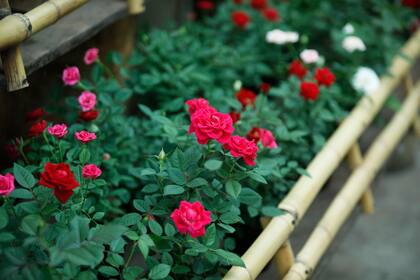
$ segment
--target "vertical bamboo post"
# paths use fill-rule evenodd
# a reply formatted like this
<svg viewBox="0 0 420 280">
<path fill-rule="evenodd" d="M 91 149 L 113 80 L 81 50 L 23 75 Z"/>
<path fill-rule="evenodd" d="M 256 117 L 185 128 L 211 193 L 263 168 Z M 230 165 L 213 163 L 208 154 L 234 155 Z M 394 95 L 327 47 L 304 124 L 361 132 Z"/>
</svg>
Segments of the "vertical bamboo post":
<svg viewBox="0 0 420 280">
<path fill-rule="evenodd" d="M 130 14 L 134 15 L 139 14 L 145 10 L 144 4 L 144 0 L 127 0 L 128 2 L 128 9 Z"/>
<path fill-rule="evenodd" d="M 360 148 L 359 144 L 356 142 L 350 149 L 348 154 L 348 158 L 347 159 L 351 169 L 354 170 L 362 164 L 363 162 L 362 154 Z M 374 211 L 374 199 L 372 191 L 370 187 L 368 187 L 366 191 L 364 193 L 361 198 L 361 204 L 363 212 L 367 214 L 372 214 Z"/>
<path fill-rule="evenodd" d="M 275 254 L 274 258 L 275 262 L 275 265 L 279 274 L 279 279 L 282 279 L 287 273 L 294 263 L 295 258 L 294 257 L 293 248 L 292 250 L 291 244 L 289 240 L 286 240 L 281 246 L 276 254 Z M 267 226 L 270 221 L 270 219 L 266 217 L 261 217 L 260 222 L 263 228 Z"/>
<path fill-rule="evenodd" d="M 411 94 L 412 91 L 414 86 L 413 85 L 413 81 L 410 72 L 407 72 L 407 73 L 404 78 L 404 84 L 406 92 L 407 95 Z M 416 135 L 416 136 L 420 138 L 420 118 L 418 114 L 416 114 L 413 120 L 413 129 Z"/>
<path fill-rule="evenodd" d="M 20 47 L 18 46 L 13 46 L 3 51 L 0 54 L 1 59 L 4 73 L 6 78 L 8 91 L 15 91 L 29 86 L 27 79 L 23 61 L 21 54 Z M 8 0 L 0 0 L 0 20 L 5 17 L 11 14 L 11 9 L 9 5 Z"/>
</svg>

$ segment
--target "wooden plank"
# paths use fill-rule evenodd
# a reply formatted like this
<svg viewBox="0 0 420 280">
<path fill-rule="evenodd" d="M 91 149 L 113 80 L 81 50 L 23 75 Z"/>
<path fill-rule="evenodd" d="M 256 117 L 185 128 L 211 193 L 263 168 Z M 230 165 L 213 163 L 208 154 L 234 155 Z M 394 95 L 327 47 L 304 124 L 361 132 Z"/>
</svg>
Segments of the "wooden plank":
<svg viewBox="0 0 420 280">
<path fill-rule="evenodd" d="M 89 2 L 77 10 L 62 18 L 58 22 L 33 36 L 21 44 L 21 48 L 25 66 L 28 75 L 39 69 L 59 57 L 91 38 L 103 29 L 111 24 L 127 15 L 127 5 L 125 1 L 117 0 L 90 0 Z M 4 91 L 6 86 L 4 74 L 0 72 L 0 92 Z"/>
</svg>

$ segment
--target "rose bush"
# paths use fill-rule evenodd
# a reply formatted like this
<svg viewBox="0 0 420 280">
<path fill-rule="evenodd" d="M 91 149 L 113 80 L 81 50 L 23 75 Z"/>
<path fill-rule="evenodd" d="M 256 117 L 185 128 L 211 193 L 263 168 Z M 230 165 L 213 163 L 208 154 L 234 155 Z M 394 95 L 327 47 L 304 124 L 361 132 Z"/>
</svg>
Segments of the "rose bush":
<svg viewBox="0 0 420 280">
<path fill-rule="evenodd" d="M 202 13 L 199 22 L 190 22 L 172 31 L 154 30 L 140 33 L 138 47 L 126 61 L 118 53 L 110 53 L 102 63 L 100 49 L 90 48 L 80 60 L 91 68 L 90 75 L 80 72 L 77 66 L 65 68 L 62 74 L 62 83 L 73 92 L 64 103 L 54 101 L 48 109 L 38 108 L 27 114 L 28 134 L 11 142 L 7 148 L 15 164 L 0 174 L 0 258 L 0 275 L 15 275 L 35 279 L 219 279 L 230 265 L 244 265 L 237 254 L 248 245 L 243 239 L 256 231 L 259 217 L 281 215 L 282 211 L 275 206 L 301 175 L 310 176 L 304 169 L 361 94 L 372 94 L 379 83 L 378 77 L 407 34 L 406 29 L 415 12 L 396 3 L 383 5 L 386 1 L 369 1 L 356 7 L 350 1 L 321 1 L 322 4 L 304 0 L 280 2 L 254 1 L 200 1 L 195 5 Z M 338 14 L 338 16 L 318 19 L 317 15 Z M 341 9 L 344 4 L 352 9 Z"/>
</svg>

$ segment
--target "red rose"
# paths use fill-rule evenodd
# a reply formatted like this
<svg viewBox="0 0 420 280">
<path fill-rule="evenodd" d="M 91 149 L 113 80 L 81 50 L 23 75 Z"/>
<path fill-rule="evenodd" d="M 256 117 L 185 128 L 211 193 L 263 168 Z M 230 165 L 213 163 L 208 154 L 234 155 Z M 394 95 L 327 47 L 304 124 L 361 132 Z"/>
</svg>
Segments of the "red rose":
<svg viewBox="0 0 420 280">
<path fill-rule="evenodd" d="M 232 136 L 229 141 L 224 146 L 225 149 L 229 150 L 232 156 L 238 158 L 242 157 L 246 165 L 255 166 L 255 160 L 257 156 L 258 148 L 254 141 L 247 140 L 246 138 L 239 136 Z"/>
<path fill-rule="evenodd" d="M 201 0 L 197 2 L 197 8 L 201 10 L 213 10 L 215 8 L 215 4 L 211 1 L 207 0 Z"/>
<path fill-rule="evenodd" d="M 267 0 L 251 0 L 251 5 L 254 9 L 261 10 L 266 8 L 267 6 Z"/>
<path fill-rule="evenodd" d="M 188 110 L 190 115 L 194 114 L 197 110 L 204 108 L 211 107 L 206 99 L 202 98 L 196 98 L 188 100 L 184 103 L 189 107 Z"/>
<path fill-rule="evenodd" d="M 246 136 L 247 139 L 252 140 L 256 143 L 258 143 L 260 140 L 260 129 L 256 127 L 253 127 L 248 133 Z"/>
<path fill-rule="evenodd" d="M 248 24 L 250 20 L 249 16 L 246 12 L 242 11 L 236 11 L 231 14 L 232 21 L 236 24 L 234 25 L 238 26 L 240 28 L 245 28 Z"/>
<path fill-rule="evenodd" d="M 263 83 L 260 84 L 260 89 L 263 93 L 267 94 L 269 91 L 271 87 L 272 86 L 268 83 L 263 82 Z"/>
<path fill-rule="evenodd" d="M 229 113 L 229 114 L 232 119 L 233 123 L 235 123 L 240 120 L 240 115 L 241 117 L 240 113 L 238 113 L 233 111 Z"/>
<path fill-rule="evenodd" d="M 253 91 L 243 88 L 235 94 L 237 99 L 244 107 L 247 106 L 252 106 L 255 104 L 256 100 L 256 95 Z"/>
<path fill-rule="evenodd" d="M 79 114 L 80 119 L 84 120 L 85 121 L 92 121 L 96 119 L 98 117 L 99 113 L 97 110 L 94 109 L 86 112 L 81 111 Z"/>
<path fill-rule="evenodd" d="M 46 128 L 47 126 L 47 122 L 44 120 L 40 120 L 32 125 L 29 130 L 28 135 L 29 133 L 29 137 L 36 137 L 42 134 Z"/>
<path fill-rule="evenodd" d="M 415 8 L 420 8 L 420 0 L 403 0 L 401 1 L 403 5 L 408 7 Z"/>
<path fill-rule="evenodd" d="M 234 130 L 233 125 L 232 119 L 230 115 L 217 112 L 213 107 L 208 107 L 197 110 L 191 117 L 191 122 L 189 130 L 189 133 L 195 133 L 197 140 L 199 144 L 206 144 L 211 139 L 215 140 L 222 144 L 226 143 L 229 139 Z"/>
<path fill-rule="evenodd" d="M 201 203 L 197 201 L 193 203 L 186 201 L 181 201 L 179 208 L 174 210 L 170 216 L 179 232 L 184 235 L 189 234 L 193 238 L 199 237 L 205 235 L 205 226 L 211 223 L 211 212 L 205 209 Z"/>
<path fill-rule="evenodd" d="M 269 8 L 265 8 L 262 12 L 264 16 L 268 21 L 277 22 L 280 18 L 279 14 L 276 9 L 268 7 Z"/>
<path fill-rule="evenodd" d="M 307 70 L 304 66 L 300 61 L 296 59 L 297 60 L 293 60 L 289 67 L 289 75 L 294 75 L 300 78 L 301 79 L 306 75 L 307 71 Z"/>
<path fill-rule="evenodd" d="M 310 82 L 302 82 L 300 88 L 300 95 L 304 97 L 307 100 L 316 100 L 318 96 L 319 92 L 319 89 L 316 83 Z"/>
<path fill-rule="evenodd" d="M 27 121 L 31 121 L 36 120 L 42 117 L 43 117 L 45 112 L 43 108 L 37 108 L 32 111 L 27 113 L 26 115 L 26 119 Z"/>
<path fill-rule="evenodd" d="M 84 178 L 91 179 L 95 179 L 99 177 L 102 173 L 102 171 L 99 167 L 94 164 L 86 164 L 82 169 L 82 175 Z"/>
<path fill-rule="evenodd" d="M 323 85 L 328 87 L 332 85 L 335 81 L 335 75 L 326 67 L 322 68 L 317 68 L 315 72 L 315 78 L 317 81 L 319 85 Z"/>
<path fill-rule="evenodd" d="M 65 203 L 70 198 L 73 193 L 73 189 L 78 188 L 79 184 L 70 168 L 69 164 L 63 163 L 54 164 L 48 162 L 44 167 L 44 171 L 42 172 L 40 177 L 39 184 L 46 187 L 54 189 L 53 193 L 56 197 L 61 203 Z"/>
</svg>

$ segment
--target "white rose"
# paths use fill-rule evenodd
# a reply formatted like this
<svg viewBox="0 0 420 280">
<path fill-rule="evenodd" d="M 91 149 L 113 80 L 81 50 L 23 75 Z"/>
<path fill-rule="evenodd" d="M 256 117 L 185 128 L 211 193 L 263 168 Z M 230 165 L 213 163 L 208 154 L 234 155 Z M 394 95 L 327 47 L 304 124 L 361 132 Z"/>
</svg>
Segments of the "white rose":
<svg viewBox="0 0 420 280">
<path fill-rule="evenodd" d="M 283 31 L 278 29 L 274 29 L 266 33 L 266 42 L 281 45 L 288 43 L 293 43 L 297 42 L 299 38 L 299 34 L 295 32 L 291 32 Z"/>
<path fill-rule="evenodd" d="M 380 84 L 380 80 L 378 76 L 375 72 L 375 71 L 370 68 L 366 67 L 359 67 L 352 80 L 352 84 L 353 88 L 357 90 L 362 92 L 367 95 L 371 95 L 373 93 L 379 88 Z"/>
<path fill-rule="evenodd" d="M 346 36 L 342 43 L 342 47 L 347 51 L 351 53 L 357 50 L 360 51 L 365 51 L 366 49 L 366 47 L 364 43 L 359 37 L 355 36 Z"/>
<path fill-rule="evenodd" d="M 240 80 L 236 80 L 233 85 L 233 87 L 235 91 L 239 91 L 242 87 L 242 82 Z"/>
<path fill-rule="evenodd" d="M 317 51 L 313 49 L 305 49 L 300 53 L 300 57 L 304 63 L 309 64 L 316 63 L 319 59 L 320 57 Z"/>
<path fill-rule="evenodd" d="M 347 34 L 345 35 L 353 34 L 354 32 L 354 27 L 349 23 L 347 23 L 343 28 L 343 33 Z"/>
</svg>

